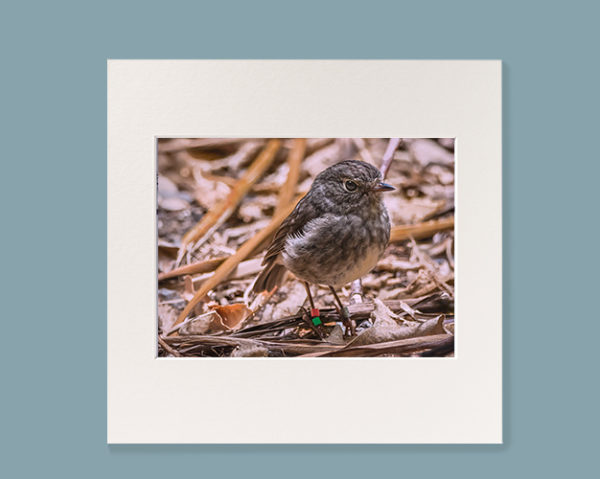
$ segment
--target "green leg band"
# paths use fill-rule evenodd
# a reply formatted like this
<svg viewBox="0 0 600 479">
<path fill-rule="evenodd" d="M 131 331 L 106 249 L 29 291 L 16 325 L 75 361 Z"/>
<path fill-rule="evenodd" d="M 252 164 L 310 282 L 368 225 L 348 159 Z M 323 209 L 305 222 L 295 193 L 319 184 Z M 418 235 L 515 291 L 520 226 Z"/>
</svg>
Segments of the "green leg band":
<svg viewBox="0 0 600 479">
<path fill-rule="evenodd" d="M 315 326 L 322 324 L 322 322 L 319 316 L 317 316 L 312 318 L 312 321 Z"/>
</svg>

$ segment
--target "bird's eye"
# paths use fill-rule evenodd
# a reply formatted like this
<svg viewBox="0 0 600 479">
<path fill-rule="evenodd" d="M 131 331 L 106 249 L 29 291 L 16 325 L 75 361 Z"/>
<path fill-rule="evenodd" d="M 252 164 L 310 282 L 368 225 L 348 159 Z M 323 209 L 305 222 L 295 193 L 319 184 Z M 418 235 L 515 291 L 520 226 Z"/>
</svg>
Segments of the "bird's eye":
<svg viewBox="0 0 600 479">
<path fill-rule="evenodd" d="M 357 183 L 351 180 L 345 180 L 344 182 L 344 186 L 347 191 L 351 192 L 355 191 L 358 187 Z"/>
</svg>

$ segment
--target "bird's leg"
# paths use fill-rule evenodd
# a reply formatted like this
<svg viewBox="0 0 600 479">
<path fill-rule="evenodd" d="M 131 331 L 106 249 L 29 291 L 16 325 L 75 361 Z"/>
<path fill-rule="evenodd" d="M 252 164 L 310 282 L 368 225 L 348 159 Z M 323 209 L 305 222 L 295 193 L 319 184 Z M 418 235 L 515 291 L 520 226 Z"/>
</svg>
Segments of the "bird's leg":
<svg viewBox="0 0 600 479">
<path fill-rule="evenodd" d="M 353 321 L 351 320 L 349 312 L 347 307 L 343 306 L 343 305 L 336 292 L 333 286 L 329 286 L 330 290 L 332 293 L 337 303 L 336 310 L 337 308 L 339 314 L 346 329 L 346 335 L 349 331 L 351 336 L 355 336 L 356 334 Z"/>
<path fill-rule="evenodd" d="M 311 307 L 311 309 L 315 309 L 315 307 L 314 303 L 310 289 L 308 282 L 304 281 L 303 283 L 306 290 Z"/>
<path fill-rule="evenodd" d="M 312 329 L 313 329 L 322 340 L 325 336 L 323 326 L 318 309 L 316 309 L 312 296 L 308 282 L 304 281 L 303 283 L 307 293 L 311 308 L 310 315 L 307 321 Z"/>
</svg>

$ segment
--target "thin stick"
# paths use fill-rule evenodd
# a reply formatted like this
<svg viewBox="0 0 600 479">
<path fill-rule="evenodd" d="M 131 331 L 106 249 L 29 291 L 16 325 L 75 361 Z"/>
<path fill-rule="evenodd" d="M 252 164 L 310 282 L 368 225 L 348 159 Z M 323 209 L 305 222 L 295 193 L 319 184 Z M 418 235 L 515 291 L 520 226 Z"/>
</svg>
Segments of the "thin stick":
<svg viewBox="0 0 600 479">
<path fill-rule="evenodd" d="M 263 258 L 255 258 L 240 262 L 236 267 L 232 273 L 228 276 L 228 280 L 233 280 L 243 278 L 249 276 L 254 275 L 260 272 L 263 268 L 261 264 Z M 200 283 L 206 280 L 211 277 L 214 273 L 209 272 L 198 275 L 192 277 L 193 284 Z"/>
<path fill-rule="evenodd" d="M 278 203 L 274 213 L 276 215 L 288 206 L 295 196 L 295 192 L 300 174 L 300 169 L 301 163 L 304 158 L 306 149 L 306 139 L 300 138 L 296 138 L 288 156 L 288 161 L 289 171 L 285 183 L 279 192 L 278 199 Z"/>
<path fill-rule="evenodd" d="M 183 275 L 187 275 L 205 273 L 213 271 L 229 257 L 227 256 L 216 258 L 212 258 L 189 264 L 172 270 L 167 272 L 164 272 L 158 275 L 158 281 L 162 281 L 171 278 L 177 277 Z"/>
<path fill-rule="evenodd" d="M 158 341 L 161 346 L 170 354 L 176 357 L 181 357 L 181 354 L 170 346 L 164 340 L 161 336 L 158 336 Z"/>
<path fill-rule="evenodd" d="M 245 259 L 253 250 L 259 244 L 276 230 L 284 219 L 291 213 L 297 202 L 292 202 L 285 210 L 281 211 L 279 215 L 275 216 L 265 228 L 261 230 L 254 236 L 248 240 L 231 256 L 224 261 L 217 269 L 214 274 L 204 282 L 194 296 L 186 306 L 173 325 L 175 326 L 182 322 L 197 304 L 201 302 L 208 292 L 219 284 L 236 268 L 239 263 Z"/>
<path fill-rule="evenodd" d="M 454 297 L 454 290 L 442 279 L 438 277 L 437 267 L 434 266 L 435 264 L 431 258 L 419 248 L 414 238 L 411 235 L 410 239 L 412 246 L 413 250 L 416 254 L 420 262 L 430 273 L 434 281 L 440 288 L 444 290 L 452 297 Z"/>
<path fill-rule="evenodd" d="M 188 336 L 180 336 L 166 339 L 172 344 L 182 348 L 188 345 L 196 346 L 201 349 L 213 346 L 218 347 L 226 346 L 251 345 L 261 346 L 270 349 L 283 351 L 287 353 L 296 355 L 317 352 L 327 353 L 342 348 L 342 345 L 333 345 L 321 342 L 299 342 L 273 341 L 243 338 L 231 336 L 192 335 Z"/>
<path fill-rule="evenodd" d="M 195 242 L 194 248 L 196 248 L 212 234 L 233 212 L 242 199 L 251 187 L 262 175 L 271 164 L 275 156 L 281 145 L 281 141 L 277 139 L 271 139 L 247 170 L 243 177 L 238 181 L 226 199 L 215 205 L 194 227 L 184 234 L 178 256 L 177 264 L 179 264 L 184 255 L 188 250 L 188 245 Z"/>
<path fill-rule="evenodd" d="M 383 156 L 382 162 L 380 170 L 383 179 L 385 179 L 391 164 L 393 157 L 394 153 L 403 140 L 399 138 L 390 138 L 387 148 Z"/>
<path fill-rule="evenodd" d="M 420 239 L 432 236 L 437 232 L 453 228 L 454 226 L 454 217 L 444 219 L 428 221 L 412 225 L 403 225 L 393 226 L 390 235 L 390 242 L 396 242 L 408 239 L 412 236 L 416 239 Z"/>
<path fill-rule="evenodd" d="M 375 356 L 383 354 L 407 354 L 411 352 L 436 347 L 442 344 L 446 344 L 447 340 L 453 340 L 453 336 L 446 334 L 439 334 L 435 335 L 429 335 L 385 342 L 355 346 L 348 345 L 341 348 L 331 348 L 331 350 L 326 352 L 316 352 L 303 355 L 309 357 L 330 356 L 359 356 L 363 357 L 370 356 Z"/>
</svg>

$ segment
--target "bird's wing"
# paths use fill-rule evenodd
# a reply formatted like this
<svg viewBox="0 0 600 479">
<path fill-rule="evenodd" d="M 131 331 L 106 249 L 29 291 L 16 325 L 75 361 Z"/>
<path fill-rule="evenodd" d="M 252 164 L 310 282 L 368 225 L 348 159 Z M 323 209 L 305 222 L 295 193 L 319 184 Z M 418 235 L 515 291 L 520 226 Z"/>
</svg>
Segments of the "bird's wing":
<svg viewBox="0 0 600 479">
<path fill-rule="evenodd" d="M 263 265 L 275 259 L 284 249 L 286 241 L 289 236 L 302 234 L 304 226 L 313 218 L 318 214 L 317 207 L 314 202 L 309 199 L 310 192 L 300 200 L 290 215 L 284 220 L 279 228 L 276 232 L 274 237 L 267 251 L 263 260 Z"/>
</svg>

